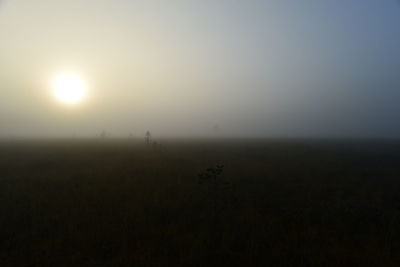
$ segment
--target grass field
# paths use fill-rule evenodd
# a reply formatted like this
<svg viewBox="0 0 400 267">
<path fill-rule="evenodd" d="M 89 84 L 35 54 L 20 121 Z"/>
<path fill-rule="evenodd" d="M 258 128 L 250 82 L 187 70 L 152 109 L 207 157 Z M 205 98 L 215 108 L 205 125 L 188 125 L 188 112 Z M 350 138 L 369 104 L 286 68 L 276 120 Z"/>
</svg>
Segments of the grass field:
<svg viewBox="0 0 400 267">
<path fill-rule="evenodd" d="M 156 147 L 146 147 L 141 140 L 24 140 L 0 142 L 0 266 L 217 266 L 228 265 L 257 266 L 400 266 L 400 142 L 390 141 L 274 140 L 164 140 Z M 217 165 L 224 165 L 221 174 L 206 175 Z"/>
</svg>

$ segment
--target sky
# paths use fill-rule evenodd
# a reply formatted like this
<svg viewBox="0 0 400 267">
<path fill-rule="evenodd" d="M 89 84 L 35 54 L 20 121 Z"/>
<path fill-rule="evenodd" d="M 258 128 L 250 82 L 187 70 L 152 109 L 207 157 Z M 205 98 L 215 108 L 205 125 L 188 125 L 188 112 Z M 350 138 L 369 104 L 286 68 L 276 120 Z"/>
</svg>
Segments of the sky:
<svg viewBox="0 0 400 267">
<path fill-rule="evenodd" d="M 111 136 L 143 136 L 147 129 L 155 136 L 317 137 L 400 138 L 400 52 L 400 2 L 395 0 L 247 0 L 192 0 L 85 0 L 0 0 L 0 137 L 23 136 L 95 136 L 104 130 Z M 86 80 L 88 87 L 87 98 L 77 105 L 69 106 L 57 101 L 52 94 L 51 81 L 58 74 L 66 71 L 76 73 Z"/>
</svg>

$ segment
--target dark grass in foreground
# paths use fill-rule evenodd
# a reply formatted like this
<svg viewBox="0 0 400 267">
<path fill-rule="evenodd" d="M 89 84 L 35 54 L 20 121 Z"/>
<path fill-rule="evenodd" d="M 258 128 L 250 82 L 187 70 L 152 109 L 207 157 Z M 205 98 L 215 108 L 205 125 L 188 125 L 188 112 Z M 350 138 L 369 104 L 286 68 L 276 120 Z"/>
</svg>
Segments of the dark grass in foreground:
<svg viewBox="0 0 400 267">
<path fill-rule="evenodd" d="M 148 148 L 138 141 L 5 141 L 0 144 L 0 266 L 207 266 L 216 265 L 325 266 L 400 266 L 400 142 L 366 141 L 361 142 L 341 141 L 262 140 L 254 141 L 164 141 L 160 147 Z M 208 180 L 201 183 L 198 175 L 219 164 L 224 164 L 222 173 L 215 178 L 219 183 Z"/>
</svg>

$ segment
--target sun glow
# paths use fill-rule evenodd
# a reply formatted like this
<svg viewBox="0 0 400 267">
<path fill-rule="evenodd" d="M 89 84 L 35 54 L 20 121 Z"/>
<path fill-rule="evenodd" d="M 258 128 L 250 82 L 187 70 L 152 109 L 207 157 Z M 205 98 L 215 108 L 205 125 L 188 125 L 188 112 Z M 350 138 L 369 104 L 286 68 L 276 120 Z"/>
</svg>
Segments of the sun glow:
<svg viewBox="0 0 400 267">
<path fill-rule="evenodd" d="M 74 105 L 81 103 L 85 99 L 87 92 L 87 84 L 85 80 L 80 76 L 74 73 L 63 73 L 55 76 L 51 83 L 51 88 L 54 96 L 61 102 L 65 104 Z"/>
</svg>

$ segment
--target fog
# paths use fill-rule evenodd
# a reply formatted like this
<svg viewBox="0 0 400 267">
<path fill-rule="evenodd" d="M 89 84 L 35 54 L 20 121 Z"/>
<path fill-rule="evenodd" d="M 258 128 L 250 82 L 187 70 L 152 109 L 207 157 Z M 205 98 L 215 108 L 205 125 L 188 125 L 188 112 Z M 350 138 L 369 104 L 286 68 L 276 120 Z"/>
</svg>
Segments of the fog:
<svg viewBox="0 0 400 267">
<path fill-rule="evenodd" d="M 400 6 L 395 0 L 343 0 L 331 1 L 309 0 L 300 1 L 290 0 L 251 1 L 215 0 L 190 1 L 178 0 L 161 1 L 61 0 L 2 0 L 0 4 L 0 137 L 97 136 L 104 129 L 110 136 L 123 137 L 130 135 L 142 137 L 148 129 L 156 136 L 224 136 L 263 137 L 379 137 L 396 138 L 400 136 L 400 124 L 398 120 L 400 92 Z M 56 73 L 69 69 L 85 77 L 89 85 L 88 97 L 78 105 L 67 106 L 55 100 L 49 88 L 49 82 Z"/>
</svg>

